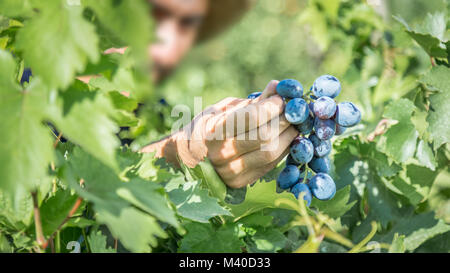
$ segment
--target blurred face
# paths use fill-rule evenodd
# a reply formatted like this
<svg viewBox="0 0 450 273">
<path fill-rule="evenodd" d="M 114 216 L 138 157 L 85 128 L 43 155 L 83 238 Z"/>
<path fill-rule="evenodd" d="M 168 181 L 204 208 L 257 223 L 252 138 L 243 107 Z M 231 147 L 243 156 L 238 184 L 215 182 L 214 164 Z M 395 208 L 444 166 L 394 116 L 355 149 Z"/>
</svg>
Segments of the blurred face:
<svg viewBox="0 0 450 273">
<path fill-rule="evenodd" d="M 201 24 L 208 10 L 209 0 L 148 0 L 152 5 L 152 11 L 156 24 L 156 38 L 154 44 L 149 45 L 149 53 L 153 62 L 152 76 L 155 81 L 159 81 L 171 72 L 187 53 L 193 45 L 199 32 Z"/>
</svg>

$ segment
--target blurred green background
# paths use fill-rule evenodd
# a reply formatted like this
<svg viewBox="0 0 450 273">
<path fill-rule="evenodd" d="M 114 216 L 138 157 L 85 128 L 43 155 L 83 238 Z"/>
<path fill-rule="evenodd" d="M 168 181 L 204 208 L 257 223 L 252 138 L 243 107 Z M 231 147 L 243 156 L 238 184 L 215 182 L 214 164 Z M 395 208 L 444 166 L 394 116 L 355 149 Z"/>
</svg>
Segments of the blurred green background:
<svg viewBox="0 0 450 273">
<path fill-rule="evenodd" d="M 343 1 L 335 0 L 317 1 L 295 0 L 260 0 L 250 12 L 239 22 L 226 32 L 211 40 L 197 46 L 173 76 L 169 78 L 159 90 L 171 104 L 183 103 L 192 106 L 193 102 L 192 96 L 202 96 L 205 107 L 227 96 L 244 97 L 252 91 L 263 89 L 270 79 L 296 78 L 303 84 L 305 89 L 311 85 L 315 78 L 325 73 L 335 74 L 343 83 L 343 91 L 340 96 L 339 100 L 350 99 L 360 104 L 357 88 L 353 87 L 359 68 L 354 66 L 362 62 L 380 69 L 385 65 L 382 57 L 377 50 L 385 41 L 375 41 L 384 38 L 382 32 L 386 30 L 395 36 L 395 43 L 402 47 L 413 46 L 413 42 L 403 31 L 403 27 L 392 19 L 392 15 L 399 15 L 411 23 L 421 21 L 427 13 L 446 9 L 446 0 L 401 0 Z M 315 11 L 311 7 L 315 2 L 326 6 L 341 5 L 336 14 Z M 416 68 L 419 73 L 430 65 L 424 52 L 415 46 L 417 56 L 421 61 Z M 344 35 L 336 30 L 343 24 L 352 25 L 354 36 Z M 377 14 L 374 10 L 379 4 L 382 15 Z M 372 44 L 360 40 L 367 35 Z M 357 44 L 363 42 L 362 48 Z M 357 51 L 365 51 L 362 55 Z"/>
<path fill-rule="evenodd" d="M 246 97 L 249 93 L 263 89 L 270 80 L 275 79 L 295 78 L 303 84 L 304 89 L 308 89 L 316 78 L 323 74 L 331 74 L 337 76 L 342 83 L 343 89 L 337 101 L 349 100 L 357 104 L 363 113 L 363 136 L 371 132 L 382 117 L 384 108 L 390 101 L 398 99 L 416 88 L 418 76 L 431 67 L 429 56 L 404 32 L 404 27 L 395 20 L 392 16 L 400 16 L 412 26 L 424 20 L 428 13 L 447 12 L 449 7 L 447 0 L 352 0 L 260 0 L 238 23 L 224 33 L 197 46 L 189 55 L 176 72 L 157 88 L 157 93 L 172 105 L 184 104 L 193 109 L 194 96 L 202 96 L 203 108 L 229 96 Z M 438 177 L 432 191 L 431 205 L 436 209 L 438 214 L 450 223 L 450 176 L 448 172 L 442 172 Z M 424 114 L 419 113 L 412 118 L 415 124 L 424 131 Z"/>
</svg>

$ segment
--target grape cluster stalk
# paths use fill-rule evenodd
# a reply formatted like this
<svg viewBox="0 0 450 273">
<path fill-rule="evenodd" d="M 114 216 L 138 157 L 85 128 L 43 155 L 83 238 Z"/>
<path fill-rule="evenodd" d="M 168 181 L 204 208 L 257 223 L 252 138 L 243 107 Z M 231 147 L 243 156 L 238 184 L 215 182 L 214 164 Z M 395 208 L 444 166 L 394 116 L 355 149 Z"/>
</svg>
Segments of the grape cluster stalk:
<svg viewBox="0 0 450 273">
<path fill-rule="evenodd" d="M 286 165 L 277 178 L 278 187 L 284 190 L 289 190 L 298 199 L 301 195 L 309 207 L 313 197 L 323 201 L 332 199 L 336 192 L 336 185 L 329 173 L 331 169 L 331 161 L 329 157 L 332 147 L 331 138 L 344 133 L 347 128 L 352 127 L 359 123 L 361 119 L 361 112 L 352 102 L 342 102 L 338 103 L 335 99 L 341 91 L 341 84 L 336 77 L 329 75 L 322 75 L 315 80 L 309 91 L 304 93 L 302 84 L 294 79 L 286 79 L 279 82 L 276 88 L 277 93 L 286 101 L 284 113 L 287 120 L 296 127 L 300 134 L 291 143 L 290 152 L 286 159 Z M 247 97 L 251 99 L 257 98 L 262 92 L 254 92 Z"/>
</svg>

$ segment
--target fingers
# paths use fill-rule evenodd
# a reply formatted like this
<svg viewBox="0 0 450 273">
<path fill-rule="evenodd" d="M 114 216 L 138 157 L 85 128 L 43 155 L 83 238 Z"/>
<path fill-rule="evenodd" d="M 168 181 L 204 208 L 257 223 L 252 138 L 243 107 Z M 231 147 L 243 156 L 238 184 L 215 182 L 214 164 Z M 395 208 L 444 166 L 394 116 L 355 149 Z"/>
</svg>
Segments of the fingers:
<svg viewBox="0 0 450 273">
<path fill-rule="evenodd" d="M 284 110 L 284 101 L 280 96 L 276 95 L 259 101 L 255 103 L 250 103 L 244 107 L 240 107 L 236 106 L 233 111 L 228 111 L 222 116 L 215 119 L 215 131 L 222 134 L 222 139 L 230 138 L 244 133 L 250 131 L 263 125 L 282 114 Z"/>
<path fill-rule="evenodd" d="M 244 99 L 241 99 L 233 97 L 226 97 L 217 103 L 208 107 L 205 109 L 200 113 L 197 115 L 214 114 L 219 114 L 226 111 L 228 109 L 242 101 Z"/>
<path fill-rule="evenodd" d="M 290 144 L 294 138 L 298 135 L 298 131 L 293 127 L 289 126 L 281 135 L 275 138 L 271 142 L 263 144 L 261 149 L 251 152 L 245 154 L 221 166 L 216 166 L 216 169 L 225 181 L 229 181 L 233 180 L 237 176 L 241 174 L 246 170 L 255 169 L 268 164 L 278 159 L 282 155 L 286 148 L 289 148 Z"/>
<path fill-rule="evenodd" d="M 289 152 L 290 147 L 286 147 L 286 148 L 277 159 L 273 161 L 266 165 L 253 169 L 246 170 L 245 172 L 239 175 L 227 182 L 227 185 L 232 188 L 240 188 L 244 187 L 249 184 L 253 183 L 263 176 L 275 167 L 276 167 L 279 162 L 284 159 L 284 158 Z"/>
<path fill-rule="evenodd" d="M 269 142 L 283 133 L 290 125 L 290 124 L 282 114 L 277 118 L 272 120 L 271 122 L 267 123 L 260 127 L 244 133 L 233 138 L 229 138 L 224 140 L 213 140 L 208 142 L 208 157 L 217 165 L 221 165 L 246 153 L 260 149 L 263 144 Z"/>
<path fill-rule="evenodd" d="M 278 86 L 279 81 L 277 80 L 271 80 L 267 85 L 263 92 L 262 93 L 255 101 L 259 101 L 269 97 L 277 94 L 276 89 L 277 84 Z"/>
</svg>

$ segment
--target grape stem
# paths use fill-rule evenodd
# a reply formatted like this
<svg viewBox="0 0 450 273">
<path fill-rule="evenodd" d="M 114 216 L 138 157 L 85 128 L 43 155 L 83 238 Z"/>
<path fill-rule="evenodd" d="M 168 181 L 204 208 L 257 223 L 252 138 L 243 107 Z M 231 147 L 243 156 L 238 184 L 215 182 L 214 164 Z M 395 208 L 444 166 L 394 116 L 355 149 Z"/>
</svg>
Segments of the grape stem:
<svg viewBox="0 0 450 273">
<path fill-rule="evenodd" d="M 62 132 L 59 132 L 59 133 L 55 140 L 53 144 L 53 148 L 56 149 L 57 146 L 60 141 L 60 140 L 62 136 Z"/>
<path fill-rule="evenodd" d="M 371 224 L 371 230 L 369 234 L 359 243 L 350 250 L 349 249 L 348 253 L 354 253 L 361 252 L 361 250 L 370 240 L 375 234 L 377 230 L 377 223 L 374 221 L 372 221 Z"/>
<path fill-rule="evenodd" d="M 431 64 L 434 68 L 436 66 L 436 62 L 434 57 L 430 57 Z"/>
<path fill-rule="evenodd" d="M 303 183 L 306 183 L 308 177 L 308 173 L 311 172 L 312 172 L 314 171 L 310 168 L 309 168 L 307 164 L 304 164 L 305 168 L 305 174 L 303 179 Z"/>
<path fill-rule="evenodd" d="M 48 243 L 45 239 L 43 232 L 42 224 L 40 214 L 39 206 L 38 204 L 37 191 L 33 191 L 31 194 L 32 196 L 34 211 L 34 217 L 36 236 L 36 240 L 39 246 L 43 249 L 47 248 Z"/>
<path fill-rule="evenodd" d="M 48 243 L 53 241 L 53 239 L 58 232 L 59 232 L 66 222 L 70 220 L 70 219 L 75 213 L 81 204 L 83 199 L 80 197 L 78 197 L 78 198 L 75 202 L 72 208 L 69 212 L 65 219 L 64 219 L 55 231 L 51 234 L 50 238 L 46 241 L 42 233 L 42 238 L 44 239 L 44 243 L 42 244 L 40 244 L 44 250 L 47 247 Z M 36 232 L 38 232 L 37 230 L 36 228 Z M 39 244 L 39 239 L 38 242 Z"/>
<path fill-rule="evenodd" d="M 371 142 L 374 141 L 375 137 L 383 134 L 387 131 L 388 123 L 389 125 L 389 120 L 387 119 L 384 119 L 380 120 L 376 127 L 374 131 L 370 133 L 367 137 L 367 140 Z"/>
</svg>

